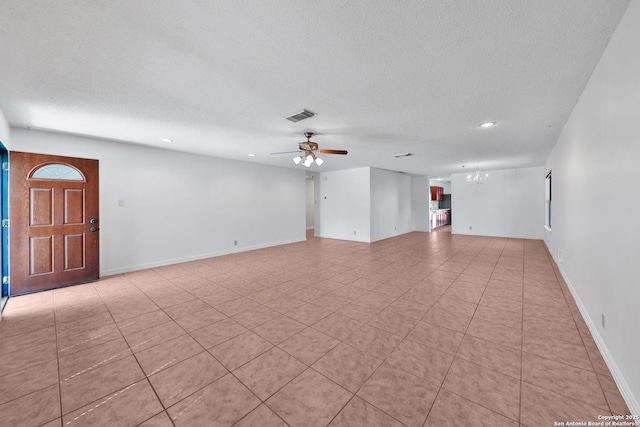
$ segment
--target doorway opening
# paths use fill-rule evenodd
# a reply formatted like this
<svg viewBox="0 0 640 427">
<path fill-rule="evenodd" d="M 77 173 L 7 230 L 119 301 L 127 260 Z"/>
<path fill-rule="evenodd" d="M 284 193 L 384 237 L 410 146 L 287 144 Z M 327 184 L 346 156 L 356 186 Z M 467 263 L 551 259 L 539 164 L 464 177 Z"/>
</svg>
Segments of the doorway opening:
<svg viewBox="0 0 640 427">
<path fill-rule="evenodd" d="M 0 140 L 0 161 L 2 165 L 2 169 L 0 175 L 0 212 L 2 223 L 0 241 L 0 253 L 1 277 L 2 279 L 0 295 L 0 314 L 4 306 L 8 296 L 9 289 L 8 276 L 9 278 L 8 267 L 9 258 L 8 247 L 8 220 L 9 216 L 8 205 L 8 150 Z"/>
<path fill-rule="evenodd" d="M 319 175 L 309 172 L 308 171 L 305 177 L 306 209 L 306 226 L 307 240 L 311 237 L 317 236 L 318 226 L 318 206 L 316 200 L 316 187 Z"/>
<path fill-rule="evenodd" d="M 451 181 L 451 177 L 442 177 L 438 178 L 430 178 L 430 205 L 429 203 L 430 212 L 429 220 L 430 226 L 430 230 L 445 226 L 449 226 L 452 224 L 451 215 L 452 211 L 451 206 L 452 200 Z"/>
</svg>

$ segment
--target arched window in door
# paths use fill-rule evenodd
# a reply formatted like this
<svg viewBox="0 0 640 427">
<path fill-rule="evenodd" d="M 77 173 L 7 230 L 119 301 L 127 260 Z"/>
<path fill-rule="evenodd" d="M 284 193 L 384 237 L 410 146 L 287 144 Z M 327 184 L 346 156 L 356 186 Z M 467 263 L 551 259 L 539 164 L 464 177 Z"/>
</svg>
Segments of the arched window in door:
<svg viewBox="0 0 640 427">
<path fill-rule="evenodd" d="M 32 179 L 58 180 L 75 181 L 86 181 L 82 173 L 74 167 L 64 164 L 45 164 L 34 169 L 30 177 Z"/>
</svg>

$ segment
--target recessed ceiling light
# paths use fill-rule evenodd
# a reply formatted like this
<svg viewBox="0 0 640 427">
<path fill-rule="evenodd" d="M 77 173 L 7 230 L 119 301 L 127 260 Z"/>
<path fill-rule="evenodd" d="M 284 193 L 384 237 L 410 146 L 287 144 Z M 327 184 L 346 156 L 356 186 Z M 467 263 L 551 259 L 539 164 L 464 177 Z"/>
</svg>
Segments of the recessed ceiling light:
<svg viewBox="0 0 640 427">
<path fill-rule="evenodd" d="M 493 126 L 497 123 L 495 122 L 488 122 L 481 124 L 480 127 L 484 128 L 488 128 Z"/>
<path fill-rule="evenodd" d="M 163 138 L 162 137 L 161 142 L 169 143 L 173 142 L 173 140 L 168 138 Z"/>
<path fill-rule="evenodd" d="M 248 156 L 250 157 L 254 157 L 257 156 L 253 153 L 249 153 Z"/>
</svg>

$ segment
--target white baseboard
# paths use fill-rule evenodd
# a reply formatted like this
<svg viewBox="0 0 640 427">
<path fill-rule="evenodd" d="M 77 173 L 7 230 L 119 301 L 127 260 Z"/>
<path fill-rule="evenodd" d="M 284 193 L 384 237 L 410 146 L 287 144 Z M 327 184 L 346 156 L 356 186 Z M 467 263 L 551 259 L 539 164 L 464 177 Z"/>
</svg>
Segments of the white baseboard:
<svg viewBox="0 0 640 427">
<path fill-rule="evenodd" d="M 567 275 L 560 264 L 553 258 L 577 305 L 584 320 L 588 327 L 593 338 L 619 389 L 632 415 L 633 414 L 640 414 L 640 405 L 620 371 L 613 357 L 609 351 L 595 324 L 589 315 L 587 310 Z"/>
<path fill-rule="evenodd" d="M 164 260 L 156 262 L 133 265 L 110 269 L 102 270 L 100 276 L 102 277 L 125 273 L 175 264 L 192 261 L 215 257 L 254 250 L 281 245 L 306 241 L 306 237 L 305 239 L 294 239 L 283 241 L 234 249 L 226 251 L 222 251 L 190 256 Z"/>
</svg>

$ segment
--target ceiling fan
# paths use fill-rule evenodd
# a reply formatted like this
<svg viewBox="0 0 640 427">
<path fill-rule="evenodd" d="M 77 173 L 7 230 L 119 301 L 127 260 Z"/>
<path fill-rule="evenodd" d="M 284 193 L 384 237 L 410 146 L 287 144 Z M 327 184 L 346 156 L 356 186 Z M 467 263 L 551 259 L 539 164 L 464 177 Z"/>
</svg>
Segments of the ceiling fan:
<svg viewBox="0 0 640 427">
<path fill-rule="evenodd" d="M 324 161 L 316 155 L 319 154 L 329 154 L 348 155 L 348 150 L 319 149 L 317 143 L 309 140 L 315 134 L 312 132 L 305 132 L 304 134 L 307 139 L 307 142 L 299 142 L 299 151 L 293 151 L 270 153 L 273 154 L 278 154 L 299 153 L 301 154 L 293 159 L 294 163 L 298 164 L 302 163 L 305 167 L 309 167 L 315 162 L 319 167 Z"/>
</svg>

